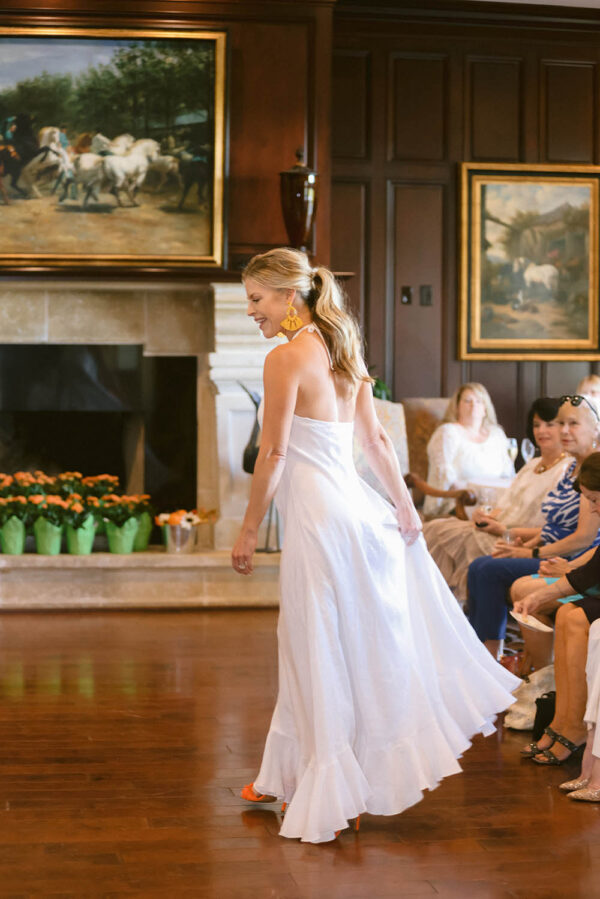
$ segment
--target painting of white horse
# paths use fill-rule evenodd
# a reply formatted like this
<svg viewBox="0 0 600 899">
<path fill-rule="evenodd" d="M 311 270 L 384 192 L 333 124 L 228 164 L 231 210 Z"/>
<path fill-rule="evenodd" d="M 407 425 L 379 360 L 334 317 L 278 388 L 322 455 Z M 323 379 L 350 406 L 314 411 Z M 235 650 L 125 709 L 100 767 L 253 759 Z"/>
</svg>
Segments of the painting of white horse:
<svg viewBox="0 0 600 899">
<path fill-rule="evenodd" d="M 557 353 L 598 353 L 598 209 L 599 173 L 597 168 L 589 166 L 526 166 L 463 164 L 463 177 L 461 353 L 464 359 L 489 353 L 491 358 L 556 358 Z"/>
<path fill-rule="evenodd" d="M 11 32 L 7 27 L 0 37 L 0 200 L 3 218 L 3 237 L 0 249 L 0 266 L 91 266 L 186 268 L 223 265 L 225 146 L 225 32 L 179 31 L 172 36 L 163 32 L 119 30 L 117 38 L 92 29 L 49 36 Z"/>
</svg>

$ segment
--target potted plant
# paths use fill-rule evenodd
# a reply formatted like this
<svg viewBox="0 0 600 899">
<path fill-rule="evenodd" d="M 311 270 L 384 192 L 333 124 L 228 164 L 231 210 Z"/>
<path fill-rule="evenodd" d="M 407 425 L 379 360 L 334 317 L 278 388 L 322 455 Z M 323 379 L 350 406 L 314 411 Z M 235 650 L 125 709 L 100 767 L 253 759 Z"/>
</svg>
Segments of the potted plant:
<svg viewBox="0 0 600 899">
<path fill-rule="evenodd" d="M 136 516 L 137 497 L 124 495 L 108 494 L 102 498 L 103 505 L 102 512 L 106 527 L 106 531 L 110 552 L 123 554 L 132 552 L 136 534 L 138 529 L 138 520 Z"/>
<path fill-rule="evenodd" d="M 69 471 L 60 473 L 55 479 L 56 487 L 55 492 L 67 498 L 74 495 L 83 495 L 83 477 L 81 473 L 76 471 L 72 472 Z"/>
<path fill-rule="evenodd" d="M 150 538 L 154 525 L 154 510 L 150 500 L 150 495 L 144 494 L 136 497 L 136 516 L 138 520 L 138 528 L 134 542 L 134 552 L 145 551 L 148 547 Z"/>
<path fill-rule="evenodd" d="M 67 503 L 64 498 L 56 494 L 33 494 L 28 497 L 29 504 L 33 509 L 34 518 L 33 528 L 37 553 L 45 555 L 56 555 L 60 553 L 65 514 Z"/>
<path fill-rule="evenodd" d="M 65 510 L 64 517 L 66 528 L 66 538 L 68 553 L 76 555 L 86 555 L 91 553 L 96 532 L 96 523 L 93 504 L 88 504 L 80 494 L 72 493 L 66 499 L 67 506 Z"/>
<path fill-rule="evenodd" d="M 97 512 L 101 511 L 102 503 L 101 501 L 104 496 L 116 494 L 119 490 L 119 477 L 107 474 L 82 477 L 81 485 L 81 489 L 74 492 L 80 492 L 89 502 L 92 497 L 98 499 Z M 103 516 L 96 514 L 96 519 L 97 527 L 96 534 L 100 535 L 105 533 L 105 522 Z"/>
<path fill-rule="evenodd" d="M 167 552 L 174 553 L 189 553 L 194 551 L 196 540 L 196 528 L 203 523 L 207 523 L 216 519 L 216 511 L 200 509 L 191 511 L 179 510 L 169 513 L 162 513 L 156 516 L 155 522 L 162 528 L 163 538 Z"/>
<path fill-rule="evenodd" d="M 18 555 L 24 553 L 27 525 L 32 517 L 27 498 L 22 495 L 9 495 L 0 497 L 0 546 L 4 554 Z"/>
</svg>

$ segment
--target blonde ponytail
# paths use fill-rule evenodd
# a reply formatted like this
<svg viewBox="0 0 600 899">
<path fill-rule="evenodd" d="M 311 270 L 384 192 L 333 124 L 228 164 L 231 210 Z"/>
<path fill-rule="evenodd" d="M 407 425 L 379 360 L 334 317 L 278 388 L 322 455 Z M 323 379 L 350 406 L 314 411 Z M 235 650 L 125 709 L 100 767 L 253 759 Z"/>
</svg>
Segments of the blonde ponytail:
<svg viewBox="0 0 600 899">
<path fill-rule="evenodd" d="M 345 307 L 344 298 L 332 272 L 324 266 L 312 268 L 305 253 L 287 248 L 278 248 L 253 257 L 245 268 L 242 277 L 244 281 L 250 278 L 271 289 L 288 290 L 297 290 L 310 311 L 314 322 L 321 332 L 331 355 L 335 371 L 345 376 L 354 383 L 365 381 L 373 384 L 373 379 L 369 376 L 363 357 L 361 338 L 357 323 L 352 315 Z"/>
</svg>

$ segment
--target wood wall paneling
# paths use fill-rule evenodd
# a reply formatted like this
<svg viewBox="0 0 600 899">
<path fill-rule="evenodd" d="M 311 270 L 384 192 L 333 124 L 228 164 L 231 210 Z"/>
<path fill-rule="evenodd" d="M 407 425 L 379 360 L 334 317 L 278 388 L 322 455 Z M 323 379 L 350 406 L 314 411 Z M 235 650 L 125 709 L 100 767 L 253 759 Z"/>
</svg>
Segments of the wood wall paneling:
<svg viewBox="0 0 600 899">
<path fill-rule="evenodd" d="M 306 149 L 306 128 L 308 97 L 308 28 L 306 24 L 274 23 L 245 23 L 244 27 L 236 30 L 232 36 L 231 65 L 231 94 L 232 98 L 230 122 L 230 218 L 229 237 L 232 245 L 278 245 L 287 242 L 279 196 L 279 172 L 295 163 L 295 150 L 299 147 Z"/>
<path fill-rule="evenodd" d="M 522 85 L 520 59 L 479 58 L 469 58 L 467 77 L 469 100 L 467 111 L 469 123 L 464 132 L 470 136 L 466 154 L 472 161 L 518 161 L 521 155 Z"/>
<path fill-rule="evenodd" d="M 546 388 L 549 396 L 558 396 L 575 392 L 578 382 L 584 377 L 590 373 L 590 364 L 585 362 L 578 362 L 549 363 L 547 364 L 546 383 Z"/>
<path fill-rule="evenodd" d="M 388 86 L 389 106 L 388 133 L 388 160 L 442 161 L 446 158 L 447 135 L 447 59 L 446 55 L 399 53 L 390 53 Z"/>
<path fill-rule="evenodd" d="M 541 140 L 544 160 L 551 163 L 593 163 L 595 155 L 597 108 L 595 85 L 595 65 L 591 63 L 554 60 L 543 60 L 542 65 L 542 103 L 541 120 L 543 124 L 543 132 Z"/>
<path fill-rule="evenodd" d="M 332 104 L 332 157 L 361 160 L 367 158 L 370 152 L 369 129 L 370 77 L 370 53 L 361 50 L 353 51 L 334 51 L 333 60 L 332 89 L 334 100 Z"/>
<path fill-rule="evenodd" d="M 377 365 L 377 374 L 392 381 L 396 400 L 408 395 L 436 396 L 451 393 L 462 379 L 479 380 L 489 388 L 506 433 L 523 436 L 526 411 L 536 395 L 569 392 L 584 374 L 600 367 L 599 363 L 459 361 L 457 357 L 458 280 L 457 264 L 460 248 L 457 233 L 460 198 L 457 181 L 461 161 L 600 163 L 599 70 L 600 24 L 565 30 L 560 22 L 537 21 L 534 10 L 525 26 L 516 28 L 496 10 L 489 18 L 479 11 L 477 26 L 466 28 L 449 14 L 442 23 L 420 21 L 396 7 L 387 20 L 381 11 L 370 18 L 366 3 L 361 17 L 344 14 L 344 0 L 339 0 L 334 17 L 335 51 L 369 57 L 371 108 L 369 158 L 333 158 L 334 181 L 358 181 L 365 186 L 369 213 L 365 226 L 367 307 L 364 321 L 369 339 L 369 361 Z M 419 283 L 434 283 L 434 307 L 419 307 Z M 412 305 L 400 305 L 399 294 L 403 285 L 413 286 Z M 339 241 L 348 241 L 347 226 L 332 232 L 335 259 Z M 336 216 L 351 202 L 341 191 Z M 345 87 L 334 87 L 334 108 Z M 352 236 L 352 247 L 358 247 L 358 235 Z"/>
<path fill-rule="evenodd" d="M 389 236 L 390 281 L 388 285 L 388 320 L 392 318 L 393 332 L 393 386 L 395 398 L 400 400 L 402 396 L 435 396 L 439 394 L 441 377 L 442 283 L 443 230 L 444 212 L 444 186 L 437 184 L 407 184 L 390 182 L 388 192 L 393 229 Z M 423 287 L 431 289 L 431 305 L 421 305 L 421 291 Z M 404 287 L 411 287 L 412 301 L 409 305 L 401 302 Z"/>
<path fill-rule="evenodd" d="M 354 276 L 343 285 L 350 305 L 364 330 L 366 301 L 365 292 L 368 251 L 367 246 L 367 232 L 368 187 L 365 182 L 340 180 L 334 179 L 332 186 L 332 203 L 331 232 L 334 237 L 333 244 L 332 266 L 335 272 L 354 272 Z"/>
</svg>

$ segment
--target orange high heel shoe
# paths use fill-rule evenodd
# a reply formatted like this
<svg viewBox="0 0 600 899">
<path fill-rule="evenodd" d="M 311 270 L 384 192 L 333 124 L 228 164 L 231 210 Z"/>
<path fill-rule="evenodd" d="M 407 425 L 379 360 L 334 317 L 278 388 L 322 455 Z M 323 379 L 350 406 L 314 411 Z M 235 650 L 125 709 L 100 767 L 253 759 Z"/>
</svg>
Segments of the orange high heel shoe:
<svg viewBox="0 0 600 899">
<path fill-rule="evenodd" d="M 254 788 L 254 783 L 251 783 L 244 786 L 241 791 L 240 796 L 247 801 L 261 803 L 268 803 L 276 801 L 276 797 L 265 794 L 257 794 Z"/>
<path fill-rule="evenodd" d="M 361 818 L 360 814 L 355 820 L 354 828 L 355 832 L 358 832 L 360 828 L 360 816 Z M 335 832 L 335 838 L 337 838 L 341 832 L 341 830 Z"/>
</svg>

